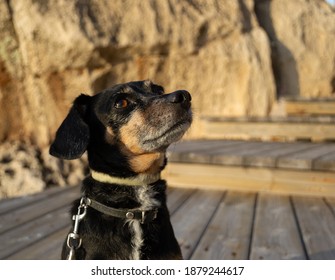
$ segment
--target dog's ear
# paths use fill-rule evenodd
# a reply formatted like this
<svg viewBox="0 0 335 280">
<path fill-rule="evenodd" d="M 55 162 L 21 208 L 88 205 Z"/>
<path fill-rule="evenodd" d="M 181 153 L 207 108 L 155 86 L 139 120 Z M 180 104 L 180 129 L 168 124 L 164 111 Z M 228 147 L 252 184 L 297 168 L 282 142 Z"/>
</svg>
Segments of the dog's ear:
<svg viewBox="0 0 335 280">
<path fill-rule="evenodd" d="M 89 141 L 89 127 L 85 120 L 86 119 L 85 115 L 87 114 L 88 107 L 91 101 L 91 97 L 82 93 L 81 95 L 76 98 L 68 114 L 65 119 L 57 130 L 55 139 L 50 148 L 49 153 L 54 156 L 59 158 L 66 159 L 75 159 L 80 157 L 86 151 Z"/>
</svg>

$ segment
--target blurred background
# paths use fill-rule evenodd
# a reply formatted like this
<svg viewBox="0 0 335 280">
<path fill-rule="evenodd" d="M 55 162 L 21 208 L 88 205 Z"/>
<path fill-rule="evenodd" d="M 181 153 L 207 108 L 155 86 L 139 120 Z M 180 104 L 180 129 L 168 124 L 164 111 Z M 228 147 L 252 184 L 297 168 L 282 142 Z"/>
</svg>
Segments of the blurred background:
<svg viewBox="0 0 335 280">
<path fill-rule="evenodd" d="M 82 93 L 93 94 L 114 84 L 137 80 L 149 79 L 164 86 L 166 92 L 185 88 L 192 94 L 195 117 L 194 125 L 186 137 L 190 139 L 204 138 L 201 119 L 205 117 L 285 117 L 284 100 L 333 100 L 335 96 L 335 20 L 334 1 L 312 0 L 150 0 L 141 1 L 133 0 L 116 1 L 100 0 L 56 0 L 0 0 L 0 198 L 4 198 L 37 192 L 51 186 L 76 185 L 83 179 L 85 159 L 73 161 L 60 161 L 48 155 L 48 148 L 60 123 L 64 118 L 75 97 Z"/>
</svg>

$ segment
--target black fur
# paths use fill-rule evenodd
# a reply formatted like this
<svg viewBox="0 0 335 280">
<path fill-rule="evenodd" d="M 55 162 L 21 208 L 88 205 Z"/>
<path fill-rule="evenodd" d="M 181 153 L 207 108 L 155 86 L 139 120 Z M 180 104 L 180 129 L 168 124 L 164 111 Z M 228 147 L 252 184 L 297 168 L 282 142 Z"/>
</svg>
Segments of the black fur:
<svg viewBox="0 0 335 280">
<path fill-rule="evenodd" d="M 148 81 L 140 81 L 117 85 L 94 96 L 80 95 L 75 101 L 69 113 L 57 131 L 55 139 L 50 148 L 50 154 L 63 159 L 71 159 L 78 158 L 87 150 L 90 168 L 98 172 L 121 178 L 127 178 L 141 175 L 145 176 L 160 173 L 166 163 L 165 151 L 169 144 L 179 139 L 190 125 L 192 120 L 190 95 L 185 91 L 179 91 L 169 94 L 163 94 L 163 88 Z M 83 181 L 82 194 L 110 207 L 126 209 L 141 209 L 141 205 L 136 192 L 141 188 L 154 193 L 154 199 L 160 202 L 157 218 L 150 222 L 141 225 L 143 243 L 139 255 L 141 259 L 178 259 L 182 258 L 180 249 L 173 232 L 166 203 L 166 184 L 164 180 L 160 180 L 148 186 L 127 186 L 98 182 L 90 176 Z M 79 234 L 82 239 L 82 245 L 75 253 L 75 259 L 132 259 L 132 240 L 134 233 L 129 226 L 130 222 L 123 219 L 108 216 L 88 207 L 87 214 L 80 223 Z M 76 215 L 79 203 L 78 199 L 73 205 L 70 215 Z M 63 260 L 67 257 L 69 250 L 65 241 L 62 253 Z M 141 161 L 148 168 L 141 169 Z"/>
</svg>

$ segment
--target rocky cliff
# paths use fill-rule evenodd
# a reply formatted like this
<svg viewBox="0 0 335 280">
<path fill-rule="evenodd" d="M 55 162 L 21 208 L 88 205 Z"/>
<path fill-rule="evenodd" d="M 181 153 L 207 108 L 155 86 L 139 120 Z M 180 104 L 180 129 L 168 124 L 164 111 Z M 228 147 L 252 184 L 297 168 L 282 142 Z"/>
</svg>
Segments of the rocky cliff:
<svg viewBox="0 0 335 280">
<path fill-rule="evenodd" d="M 52 1 L 40 0 L 1 0 L 0 8 L 0 142 L 18 141 L 35 145 L 39 155 L 44 154 L 58 126 L 64 117 L 73 99 L 82 92 L 93 94 L 116 83 L 141 79 L 150 79 L 164 86 L 167 92 L 183 88 L 192 92 L 194 109 L 197 118 L 204 115 L 227 116 L 268 115 L 273 104 L 278 96 L 328 97 L 335 95 L 335 14 L 331 7 L 322 0 L 208 0 L 147 0 L 143 1 L 131 0 L 75 0 L 71 1 L 63 0 Z M 42 171 L 34 173 L 44 187 L 48 181 L 46 174 L 69 171 L 75 163 L 61 163 L 57 161 L 46 168 L 53 159 L 34 155 L 28 148 L 22 148 L 32 160 L 38 159 L 36 165 L 42 166 Z M 9 164 L 14 164 L 15 156 L 9 161 L 0 154 L 0 187 L 4 188 L 15 176 L 11 170 L 4 171 Z M 198 134 L 197 120 L 189 136 L 195 138 Z M 51 180 L 55 184 L 68 184 L 60 178 Z M 25 166 L 21 160 L 19 166 Z"/>
<path fill-rule="evenodd" d="M 273 71 L 276 82 L 277 96 L 285 97 L 286 96 L 293 97 L 300 96 L 306 98 L 313 98 L 335 96 L 335 15 L 334 11 L 325 1 L 319 0 L 307 1 L 309 0 L 255 0 L 256 5 L 255 10 L 259 22 L 269 36 L 271 48 Z"/>
</svg>

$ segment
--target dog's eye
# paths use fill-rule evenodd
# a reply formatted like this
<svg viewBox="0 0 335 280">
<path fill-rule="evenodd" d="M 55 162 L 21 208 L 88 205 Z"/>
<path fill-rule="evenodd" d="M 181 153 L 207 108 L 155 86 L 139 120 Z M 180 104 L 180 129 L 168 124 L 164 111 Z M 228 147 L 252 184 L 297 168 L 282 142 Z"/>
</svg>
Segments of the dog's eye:
<svg viewBox="0 0 335 280">
<path fill-rule="evenodd" d="M 115 105 L 115 108 L 119 109 L 126 108 L 129 104 L 128 100 L 124 99 L 120 99 L 116 101 L 114 107 Z"/>
</svg>

